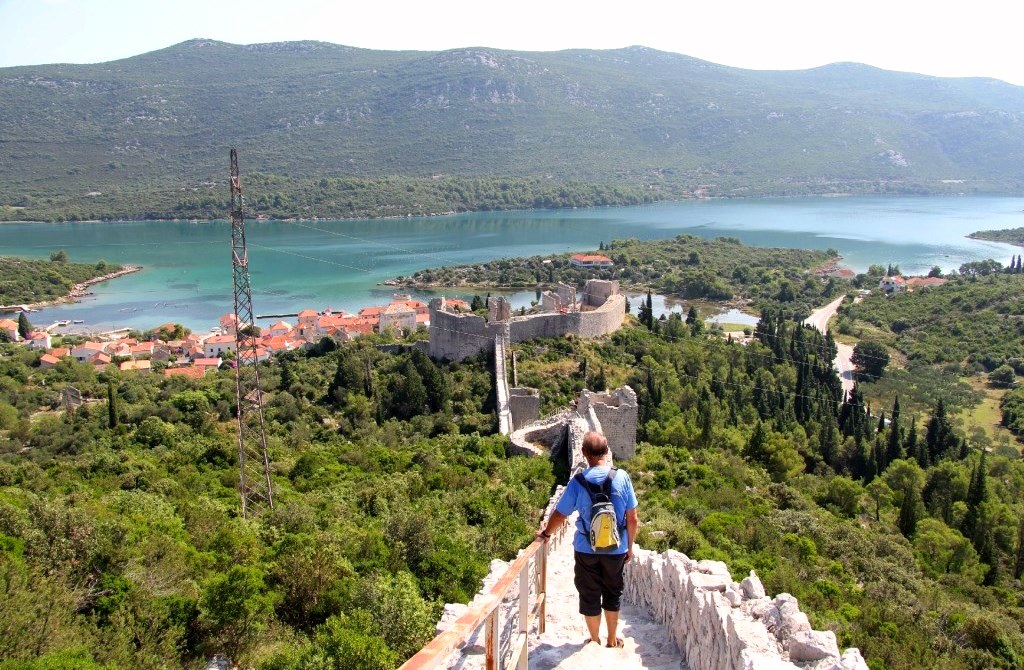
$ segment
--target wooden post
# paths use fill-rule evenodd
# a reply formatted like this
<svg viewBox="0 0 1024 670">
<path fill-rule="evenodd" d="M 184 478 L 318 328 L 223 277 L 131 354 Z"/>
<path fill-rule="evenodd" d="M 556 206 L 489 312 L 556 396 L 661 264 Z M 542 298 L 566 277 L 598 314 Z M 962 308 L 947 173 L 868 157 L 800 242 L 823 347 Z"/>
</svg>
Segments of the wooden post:
<svg viewBox="0 0 1024 670">
<path fill-rule="evenodd" d="M 499 608 L 495 608 L 488 617 L 485 624 L 486 628 L 486 670 L 501 670 L 499 627 L 498 614 Z"/>
</svg>

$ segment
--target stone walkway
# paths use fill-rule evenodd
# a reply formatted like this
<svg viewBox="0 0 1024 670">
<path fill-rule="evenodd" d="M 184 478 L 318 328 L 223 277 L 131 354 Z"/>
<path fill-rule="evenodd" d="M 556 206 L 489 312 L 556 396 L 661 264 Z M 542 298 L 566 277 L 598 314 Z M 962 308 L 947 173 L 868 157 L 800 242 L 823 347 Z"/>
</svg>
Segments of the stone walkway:
<svg viewBox="0 0 1024 670">
<path fill-rule="evenodd" d="M 529 666 L 531 670 L 592 670 L 606 668 L 618 670 L 642 669 L 653 670 L 687 670 L 678 650 L 668 637 L 665 628 L 654 621 L 646 609 L 636 607 L 624 602 L 620 614 L 619 635 L 624 641 L 624 649 L 611 649 L 595 644 L 583 644 L 589 638 L 583 618 L 578 612 L 578 597 L 573 582 L 573 568 L 572 529 L 576 521 L 574 516 L 565 522 L 570 525 L 563 542 L 549 557 L 547 582 L 548 588 L 548 602 L 546 612 L 546 631 L 542 636 L 531 635 L 530 643 Z M 602 642 L 606 639 L 606 630 L 602 620 L 601 635 Z"/>
</svg>

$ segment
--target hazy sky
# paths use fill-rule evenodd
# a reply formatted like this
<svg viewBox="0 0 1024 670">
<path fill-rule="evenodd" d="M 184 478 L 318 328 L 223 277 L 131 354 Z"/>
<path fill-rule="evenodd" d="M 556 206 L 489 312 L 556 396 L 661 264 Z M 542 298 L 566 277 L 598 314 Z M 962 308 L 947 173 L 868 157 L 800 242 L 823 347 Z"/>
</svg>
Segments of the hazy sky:
<svg viewBox="0 0 1024 670">
<path fill-rule="evenodd" d="M 476 45 L 519 50 L 555 50 L 571 48 L 613 48 L 638 45 L 689 55 L 718 63 L 754 69 L 800 69 L 838 61 L 856 61 L 884 68 L 944 76 L 988 76 L 1024 86 L 1024 7 L 1015 0 L 975 0 L 968 2 L 905 0 L 615 0 L 273 0 L 0 0 L 0 66 L 64 62 L 101 62 L 135 55 L 198 37 L 242 44 L 294 40 L 316 40 L 374 49 L 438 50 Z"/>
</svg>

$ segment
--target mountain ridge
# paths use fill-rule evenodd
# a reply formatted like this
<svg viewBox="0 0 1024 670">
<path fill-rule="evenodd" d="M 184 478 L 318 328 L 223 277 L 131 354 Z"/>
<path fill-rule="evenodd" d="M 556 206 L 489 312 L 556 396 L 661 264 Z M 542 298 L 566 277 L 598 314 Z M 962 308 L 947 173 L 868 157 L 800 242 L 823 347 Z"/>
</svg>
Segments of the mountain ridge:
<svg viewBox="0 0 1024 670">
<path fill-rule="evenodd" d="M 248 171 L 295 179 L 334 177 L 543 177 L 603 184 L 626 184 L 659 191 L 662 197 L 780 195 L 844 192 L 1021 192 L 1024 178 L 1024 87 L 986 78 L 945 78 L 889 71 L 857 63 L 837 63 L 799 71 L 746 70 L 636 45 L 619 49 L 530 52 L 474 47 L 435 51 L 380 51 L 314 41 L 237 45 L 199 38 L 137 56 L 94 65 L 61 64 L 0 69 L 0 218 L 11 218 L 20 201 L 97 205 L 104 196 L 85 197 L 82 193 L 136 192 L 143 203 L 151 192 L 168 192 L 221 180 L 226 147 L 239 146 Z"/>
</svg>

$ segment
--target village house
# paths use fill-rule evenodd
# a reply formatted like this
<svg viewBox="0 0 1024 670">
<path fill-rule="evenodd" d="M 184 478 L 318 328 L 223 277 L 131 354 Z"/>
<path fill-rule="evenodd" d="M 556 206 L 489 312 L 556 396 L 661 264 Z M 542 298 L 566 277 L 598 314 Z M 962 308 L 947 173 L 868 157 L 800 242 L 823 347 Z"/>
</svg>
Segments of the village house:
<svg viewBox="0 0 1024 670">
<path fill-rule="evenodd" d="M 12 341 L 17 342 L 22 340 L 18 330 L 18 322 L 8 319 L 0 319 L 0 331 L 5 332 Z"/>
<path fill-rule="evenodd" d="M 40 366 L 45 369 L 51 368 L 55 366 L 60 362 L 60 358 L 51 354 L 47 353 L 42 355 L 40 359 Z"/>
<path fill-rule="evenodd" d="M 130 346 L 130 353 L 132 357 L 137 359 L 142 358 L 150 358 L 154 351 L 155 346 L 153 342 L 142 342 Z"/>
<path fill-rule="evenodd" d="M 287 335 L 292 331 L 292 326 L 288 323 L 282 320 L 273 324 L 266 330 L 266 334 L 272 337 L 278 337 Z"/>
<path fill-rule="evenodd" d="M 219 318 L 219 324 L 223 333 L 230 334 L 234 334 L 236 330 L 238 321 L 236 315 L 233 313 L 228 313 Z"/>
<path fill-rule="evenodd" d="M 197 358 L 192 361 L 192 367 L 201 368 L 205 373 L 210 370 L 215 370 L 219 368 L 222 362 L 221 357 L 211 357 L 207 358 Z"/>
<path fill-rule="evenodd" d="M 218 358 L 227 353 L 236 351 L 235 335 L 215 335 L 206 339 L 203 343 L 202 351 L 205 358 Z"/>
<path fill-rule="evenodd" d="M 613 264 L 612 260 L 606 256 L 600 255 L 574 254 L 570 259 L 570 264 L 575 267 L 586 268 L 597 268 L 599 269 L 612 268 Z"/>
<path fill-rule="evenodd" d="M 947 279 L 939 277 L 912 277 L 906 279 L 907 291 L 921 290 L 943 285 L 947 283 Z"/>
<path fill-rule="evenodd" d="M 381 333 L 390 330 L 402 332 L 410 332 L 416 329 L 417 315 L 416 310 L 401 303 L 391 303 L 382 310 L 379 317 L 378 329 Z"/>
<path fill-rule="evenodd" d="M 52 344 L 51 337 L 49 333 L 45 331 L 37 331 L 30 334 L 26 345 L 31 349 L 40 350 L 47 350 L 51 348 Z"/>
<path fill-rule="evenodd" d="M 165 368 L 163 372 L 164 376 L 181 376 L 196 379 L 200 379 L 205 376 L 206 373 L 209 368 L 204 367 L 186 366 L 180 367 L 171 367 Z"/>
<path fill-rule="evenodd" d="M 879 284 L 879 288 L 885 293 L 890 295 L 902 292 L 906 290 L 907 286 L 906 280 L 901 276 L 896 275 L 892 276 L 888 276 L 882 279 Z"/>
<path fill-rule="evenodd" d="M 100 342 L 88 341 L 74 346 L 70 352 L 70 356 L 80 363 L 90 362 L 93 357 L 101 353 L 105 354 L 107 345 Z M 109 364 L 109 355 L 107 361 Z"/>
<path fill-rule="evenodd" d="M 130 360 L 121 362 L 118 366 L 119 370 L 123 372 L 133 372 L 141 374 L 150 374 L 152 368 L 150 360 Z"/>
</svg>

